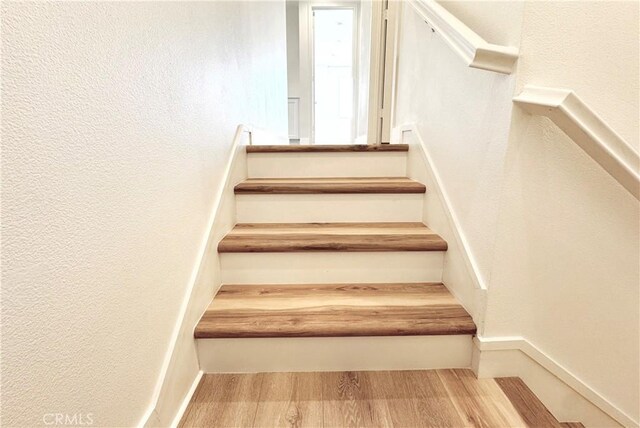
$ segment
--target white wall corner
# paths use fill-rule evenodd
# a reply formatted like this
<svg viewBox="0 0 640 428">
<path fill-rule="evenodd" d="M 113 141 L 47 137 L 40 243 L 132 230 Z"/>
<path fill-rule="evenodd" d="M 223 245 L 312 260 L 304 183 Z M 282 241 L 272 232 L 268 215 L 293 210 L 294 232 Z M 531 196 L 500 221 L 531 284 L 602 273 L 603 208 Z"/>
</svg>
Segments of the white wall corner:
<svg viewBox="0 0 640 428">
<path fill-rule="evenodd" d="M 638 422 L 618 408 L 599 393 L 523 337 L 488 337 L 478 336 L 473 339 L 474 345 L 472 360 L 472 367 L 478 378 L 520 377 L 560 422 L 581 422 L 587 427 L 639 427 Z"/>
<path fill-rule="evenodd" d="M 519 95 L 513 98 L 513 102 L 532 115 L 546 116 L 551 120 L 568 136 L 637 199 L 640 200 L 640 154 L 610 127 L 587 105 L 572 91 L 567 89 L 542 87 L 527 85 Z"/>
<path fill-rule="evenodd" d="M 150 408 L 145 414 L 138 426 L 159 427 L 176 426 L 180 419 L 202 375 L 199 365 L 196 342 L 192 334 L 195 326 L 220 285 L 220 266 L 215 248 L 222 236 L 235 225 L 235 209 L 234 186 L 239 182 L 247 178 L 246 147 L 253 132 L 249 127 L 239 125 L 236 131 L 223 174 L 221 178 L 222 183 L 213 201 L 208 223 L 183 301 L 158 380 L 153 394 Z"/>
<path fill-rule="evenodd" d="M 455 52 L 462 58 L 469 67 L 506 74 L 511 74 L 515 69 L 519 54 L 517 48 L 492 44 L 487 42 L 434 0 L 409 0 L 408 2 L 423 19 L 449 46 Z"/>
</svg>

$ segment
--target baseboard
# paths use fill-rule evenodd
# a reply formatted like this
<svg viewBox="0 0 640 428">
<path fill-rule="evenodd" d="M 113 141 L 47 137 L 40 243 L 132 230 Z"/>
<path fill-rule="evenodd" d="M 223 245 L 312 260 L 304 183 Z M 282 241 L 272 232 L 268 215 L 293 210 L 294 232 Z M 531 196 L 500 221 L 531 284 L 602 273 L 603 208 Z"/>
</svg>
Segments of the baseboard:
<svg viewBox="0 0 640 428">
<path fill-rule="evenodd" d="M 444 188 L 438 171 L 431 158 L 428 148 L 414 124 L 407 124 L 392 129 L 392 143 L 408 143 L 410 147 L 407 168 L 407 176 L 424 183 L 428 189 L 423 210 L 424 222 L 448 241 L 449 248 L 446 254 L 443 273 L 443 282 L 474 318 L 480 338 L 475 340 L 474 367 L 480 377 L 510 376 L 520 376 L 561 421 L 581 421 L 587 426 L 626 426 L 637 427 L 638 423 L 539 350 L 522 338 L 507 338 L 483 339 L 487 289 L 486 283 L 481 274 Z"/>
<path fill-rule="evenodd" d="M 171 424 L 171 428 L 176 428 L 180 422 L 199 384 L 204 373 L 201 369 L 193 382 L 191 387 L 185 397 L 172 423 Z"/>
<path fill-rule="evenodd" d="M 218 254 L 215 250 L 217 243 L 235 224 L 235 202 L 233 186 L 247 177 L 245 145 L 253 138 L 251 128 L 240 125 L 237 129 L 222 177 L 222 183 L 213 201 L 208 223 L 181 307 L 164 361 L 152 398 L 151 405 L 138 425 L 146 427 L 170 427 L 178 417 L 185 401 L 197 382 L 201 372 L 193 331 L 197 322 L 215 294 L 220 284 L 220 272 Z"/>
<path fill-rule="evenodd" d="M 407 160 L 407 175 L 411 178 L 424 183 L 428 189 L 424 199 L 423 216 L 423 222 L 447 240 L 449 247 L 446 253 L 443 274 L 443 281 L 449 290 L 473 317 L 478 329 L 479 334 L 483 333 L 487 288 L 478 268 L 451 204 L 450 199 L 442 184 L 442 180 L 417 127 L 413 124 L 406 124 L 392 129 L 391 143 L 407 143 L 410 147 Z"/>
<path fill-rule="evenodd" d="M 479 378 L 487 378 L 516 376 L 521 378 L 559 421 L 580 421 L 587 427 L 638 427 L 638 423 L 623 412 L 592 388 L 535 346 L 522 337 L 505 337 L 491 338 L 475 337 L 474 342 L 473 368 Z"/>
</svg>

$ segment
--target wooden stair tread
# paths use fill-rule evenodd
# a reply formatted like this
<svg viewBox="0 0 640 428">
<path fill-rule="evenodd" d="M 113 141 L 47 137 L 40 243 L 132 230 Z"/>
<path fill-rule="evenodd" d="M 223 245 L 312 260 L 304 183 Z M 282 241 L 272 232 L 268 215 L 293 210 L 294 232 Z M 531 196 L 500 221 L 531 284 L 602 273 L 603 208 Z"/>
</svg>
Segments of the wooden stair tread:
<svg viewBox="0 0 640 428">
<path fill-rule="evenodd" d="M 337 177 L 335 178 L 250 178 L 236 185 L 234 190 L 236 194 L 313 194 L 324 193 L 333 194 L 356 193 L 426 193 L 426 188 L 423 184 L 405 177 L 368 178 L 364 177 L 349 177 L 343 178 Z"/>
<path fill-rule="evenodd" d="M 238 224 L 218 243 L 218 251 L 222 253 L 229 252 L 289 252 L 312 251 L 446 251 L 447 243 L 438 235 L 421 223 L 389 223 L 252 223 Z"/>
<path fill-rule="evenodd" d="M 328 152 L 408 152 L 408 144 L 392 144 L 376 145 L 354 144 L 352 145 L 256 145 L 246 146 L 246 153 L 296 153 L 305 152 L 309 153 Z"/>
<path fill-rule="evenodd" d="M 471 317 L 441 283 L 399 283 L 395 284 L 349 284 L 223 285 L 195 329 L 195 338 L 312 337 L 436 335 L 476 334 L 476 327 Z"/>
<path fill-rule="evenodd" d="M 558 420 L 553 416 L 545 406 L 520 378 L 516 377 L 507 377 L 503 378 L 496 378 L 495 380 L 521 417 L 526 424 L 526 426 L 535 427 L 561 428 L 562 426 Z"/>
</svg>

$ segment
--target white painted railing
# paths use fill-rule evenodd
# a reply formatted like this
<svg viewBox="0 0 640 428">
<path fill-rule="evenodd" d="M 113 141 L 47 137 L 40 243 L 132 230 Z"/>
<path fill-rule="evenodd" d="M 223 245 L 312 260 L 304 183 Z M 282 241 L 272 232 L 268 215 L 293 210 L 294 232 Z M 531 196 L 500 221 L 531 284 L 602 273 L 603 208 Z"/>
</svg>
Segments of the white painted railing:
<svg viewBox="0 0 640 428">
<path fill-rule="evenodd" d="M 445 42 L 466 62 L 469 67 L 507 74 L 511 74 L 514 70 L 518 57 L 518 50 L 514 47 L 504 46 L 488 43 L 434 0 L 409 0 L 405 3 L 411 5 L 433 30 L 442 37 Z"/>
<path fill-rule="evenodd" d="M 549 118 L 637 199 L 640 200 L 640 154 L 610 127 L 571 90 L 565 89 L 531 86 L 527 85 L 521 93 L 512 100 L 531 114 L 545 116 Z"/>
</svg>

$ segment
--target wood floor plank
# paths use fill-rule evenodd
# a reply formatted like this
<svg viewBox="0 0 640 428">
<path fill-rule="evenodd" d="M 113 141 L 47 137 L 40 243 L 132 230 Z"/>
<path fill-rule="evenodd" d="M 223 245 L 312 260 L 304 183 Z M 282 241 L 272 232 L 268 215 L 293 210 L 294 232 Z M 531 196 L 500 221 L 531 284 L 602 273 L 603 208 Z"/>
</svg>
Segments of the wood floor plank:
<svg viewBox="0 0 640 428">
<path fill-rule="evenodd" d="M 302 337 L 375 336 L 475 334 L 476 328 L 471 317 L 441 283 L 401 283 L 397 284 L 347 284 L 223 285 L 195 329 L 195 338 Z"/>
<path fill-rule="evenodd" d="M 308 427 L 312 428 L 323 426 L 322 383 L 322 373 L 271 373 L 264 377 L 261 388 L 260 399 L 253 426 L 258 427 L 286 427 L 297 428 Z"/>
<path fill-rule="evenodd" d="M 265 374 L 205 374 L 202 379 L 179 425 L 181 427 L 248 427 L 252 425 L 256 413 L 261 385 Z"/>
<path fill-rule="evenodd" d="M 559 428 L 562 426 L 559 422 L 547 409 L 544 405 L 526 385 L 520 378 L 514 377 L 509 377 L 505 378 L 499 378 L 495 379 L 496 382 L 513 405 L 527 425 L 529 427 L 540 427 Z"/>
<path fill-rule="evenodd" d="M 237 224 L 218 244 L 219 253 L 232 252 L 290 252 L 313 251 L 445 251 L 448 245 L 441 237 L 421 223 L 257 223 Z"/>
<path fill-rule="evenodd" d="M 203 377 L 180 423 L 179 427 L 387 427 L 535 427 L 553 427 L 548 419 L 542 420 L 521 416 L 494 379 L 477 379 L 469 368 L 468 369 L 362 372 L 276 373 L 246 374 L 210 374 Z M 519 381 L 500 381 L 511 392 L 515 389 L 519 400 L 526 395 Z M 556 425 L 567 428 L 583 428 L 582 424 L 573 422 Z M 533 412 L 547 411 L 543 408 L 531 407 L 526 411 Z"/>
<path fill-rule="evenodd" d="M 393 427 L 391 416 L 384 397 L 376 394 L 373 386 L 376 376 L 376 372 L 331 372 L 323 374 L 323 405 L 324 427 Z"/>
<path fill-rule="evenodd" d="M 324 152 L 404 152 L 408 151 L 408 144 L 382 144 L 376 145 L 354 144 L 352 145 L 254 145 L 246 146 L 247 153 L 279 153 Z"/>
<path fill-rule="evenodd" d="M 509 427 L 526 427 L 525 423 L 511 403 L 493 379 L 477 379 L 471 371 L 462 369 L 450 369 L 446 370 L 438 370 L 437 372 L 463 421 L 471 426 L 482 428 Z"/>
<path fill-rule="evenodd" d="M 426 193 L 426 188 L 423 184 L 405 177 L 371 178 L 362 177 L 328 178 L 250 178 L 236 185 L 234 189 L 236 194 L 341 194 L 366 193 Z"/>
<path fill-rule="evenodd" d="M 394 371 L 380 372 L 375 383 L 379 388 L 385 391 L 385 396 L 394 427 L 450 427 L 454 428 L 464 427 L 465 423 L 459 415 L 441 380 L 435 371 L 419 371 Z"/>
</svg>

